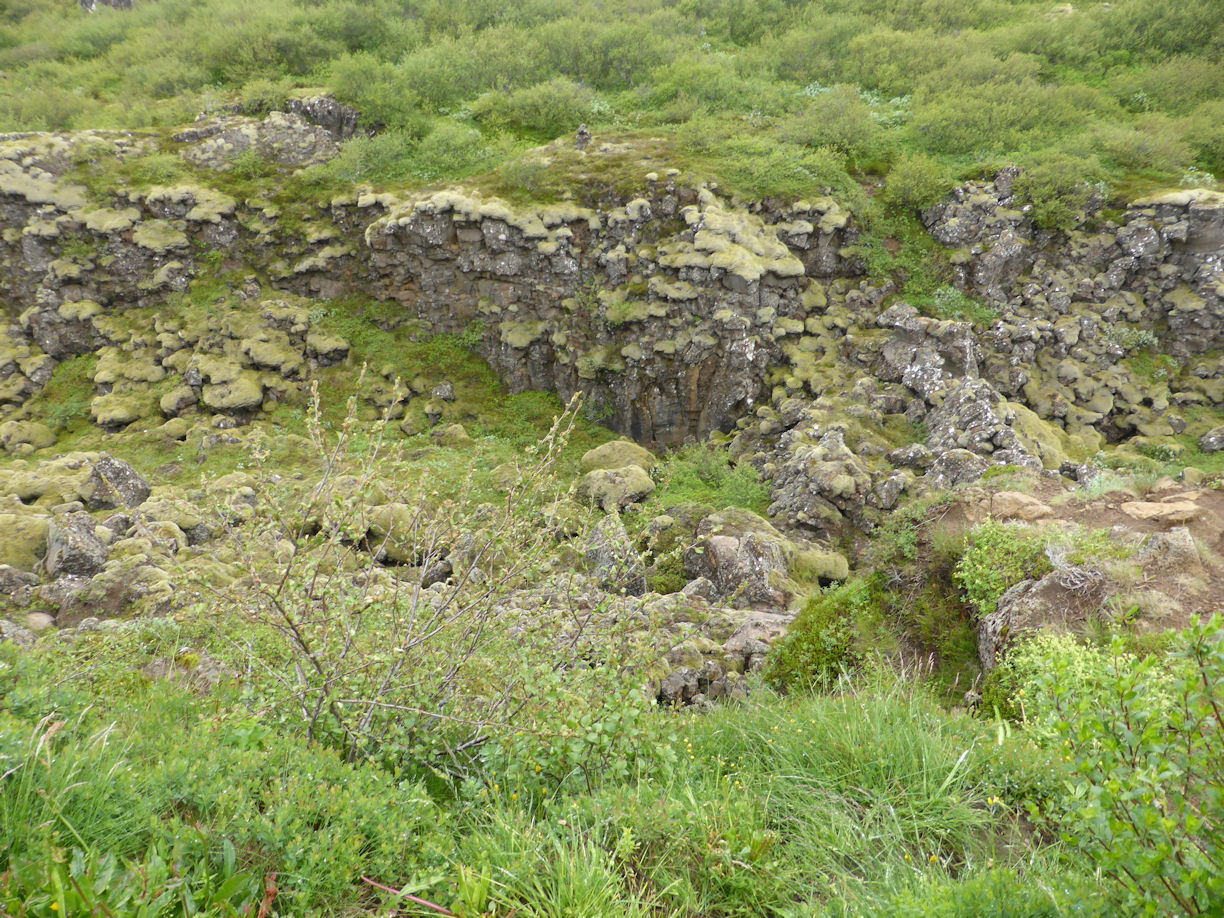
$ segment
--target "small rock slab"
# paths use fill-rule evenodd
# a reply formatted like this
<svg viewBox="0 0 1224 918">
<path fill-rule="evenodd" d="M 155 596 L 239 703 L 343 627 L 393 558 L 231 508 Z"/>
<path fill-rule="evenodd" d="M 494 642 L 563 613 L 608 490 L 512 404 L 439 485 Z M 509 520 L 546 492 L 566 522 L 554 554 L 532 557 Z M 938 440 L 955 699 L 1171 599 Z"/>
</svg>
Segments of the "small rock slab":
<svg viewBox="0 0 1224 918">
<path fill-rule="evenodd" d="M 1201 437 L 1198 444 L 1200 449 L 1204 452 L 1213 452 L 1224 451 L 1224 426 L 1220 426 L 1210 431 Z"/>
<path fill-rule="evenodd" d="M 1203 511 L 1201 507 L 1194 502 L 1182 500 L 1165 502 L 1134 501 L 1123 503 L 1119 509 L 1132 519 L 1170 525 L 1183 525 L 1200 517 Z"/>
<path fill-rule="evenodd" d="M 104 454 L 93 464 L 87 486 L 87 505 L 92 510 L 119 509 L 131 509 L 140 505 L 150 496 L 151 486 L 130 464 Z"/>
<path fill-rule="evenodd" d="M 1053 509 L 1043 502 L 1025 493 L 1013 491 L 1002 491 L 994 494 L 990 501 L 990 513 L 995 519 L 1033 521 L 1053 517 Z"/>
</svg>

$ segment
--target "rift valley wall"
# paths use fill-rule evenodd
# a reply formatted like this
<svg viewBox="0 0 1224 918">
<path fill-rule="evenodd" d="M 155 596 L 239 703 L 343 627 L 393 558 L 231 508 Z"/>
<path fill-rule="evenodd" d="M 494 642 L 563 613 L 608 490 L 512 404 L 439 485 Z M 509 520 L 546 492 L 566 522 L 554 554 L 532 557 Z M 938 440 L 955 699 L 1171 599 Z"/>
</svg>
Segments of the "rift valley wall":
<svg viewBox="0 0 1224 918">
<path fill-rule="evenodd" d="M 1014 172 L 965 187 L 923 217 L 933 236 L 949 248 L 962 287 L 998 312 L 987 325 L 928 317 L 891 300 L 892 282 L 865 276 L 854 218 L 831 200 L 736 206 L 710 189 L 686 187 L 675 174 L 642 173 L 640 194 L 626 198 L 592 191 L 584 203 L 518 207 L 474 192 L 445 191 L 403 196 L 358 192 L 289 219 L 268 198 L 237 199 L 205 185 L 177 184 L 121 193 L 90 192 L 64 177 L 83 156 L 135 157 L 157 149 L 152 138 L 89 132 L 9 137 L 0 142 L 0 290 L 10 314 L 0 366 L 0 410 L 13 415 L 64 357 L 99 349 L 106 371 L 96 378 L 95 420 L 110 427 L 129 423 L 149 409 L 171 415 L 196 408 L 243 417 L 287 397 L 312 366 L 342 360 L 347 346 L 310 327 L 310 308 L 269 298 L 367 296 L 395 304 L 436 331 L 476 333 L 483 352 L 512 390 L 584 391 L 589 411 L 613 428 L 646 443 L 670 445 L 717 430 L 733 431 L 774 481 L 779 513 L 816 531 L 890 506 L 915 472 L 944 484 L 977 474 L 992 461 L 1062 468 L 1119 439 L 1153 441 L 1183 433 L 1199 411 L 1224 406 L 1223 195 L 1200 191 L 1176 192 L 1134 203 L 1111 220 L 1098 213 L 1068 235 L 1036 229 L 1010 196 Z M 298 114 L 274 113 L 262 122 L 232 117 L 180 134 L 196 161 L 218 162 L 242 144 L 274 152 L 299 135 L 309 156 L 327 155 L 325 138 Z M 219 269 L 247 271 L 247 280 L 233 285 L 225 327 L 159 314 L 146 334 L 116 328 L 124 311 L 162 305 L 197 277 Z M 884 434 L 864 448 L 861 411 L 881 430 L 897 419 L 924 426 L 931 457 L 893 461 Z M 160 397 L 139 407 L 124 395 L 154 382 Z"/>
</svg>

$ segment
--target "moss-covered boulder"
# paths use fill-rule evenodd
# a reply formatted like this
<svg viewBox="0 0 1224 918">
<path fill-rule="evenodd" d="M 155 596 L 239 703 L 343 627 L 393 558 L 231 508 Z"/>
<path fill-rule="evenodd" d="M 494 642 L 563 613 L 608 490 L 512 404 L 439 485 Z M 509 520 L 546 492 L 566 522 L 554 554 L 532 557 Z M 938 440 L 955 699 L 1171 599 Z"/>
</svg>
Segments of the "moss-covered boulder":
<svg viewBox="0 0 1224 918">
<path fill-rule="evenodd" d="M 635 464 L 617 469 L 596 469 L 586 473 L 578 482 L 576 490 L 580 498 L 595 504 L 607 512 L 617 511 L 633 503 L 640 502 L 654 492 L 655 484 L 646 470 Z"/>
<path fill-rule="evenodd" d="M 264 394 L 264 387 L 257 372 L 243 369 L 233 378 L 221 383 L 205 385 L 202 391 L 202 401 L 209 407 L 220 412 L 247 412 L 256 410 L 262 405 Z"/>
<path fill-rule="evenodd" d="M 18 421 L 14 420 L 0 424 L 0 446 L 7 452 L 18 456 L 55 445 L 56 435 L 47 425 L 34 421 Z"/>
<path fill-rule="evenodd" d="M 690 579 L 705 578 L 714 586 L 716 600 L 740 607 L 785 610 L 800 591 L 802 582 L 813 584 L 846 578 L 850 566 L 843 555 L 790 540 L 763 518 L 750 511 L 738 508 L 729 508 L 706 517 L 697 528 L 695 544 L 685 553 L 685 573 Z"/>
<path fill-rule="evenodd" d="M 53 520 L 47 534 L 46 572 L 52 578 L 66 575 L 91 576 L 101 570 L 107 559 L 107 548 L 97 533 L 97 525 L 91 516 L 84 512 L 75 512 Z"/>
<path fill-rule="evenodd" d="M 29 512 L 17 500 L 7 504 L 0 501 L 0 530 L 4 535 L 0 540 L 0 565 L 7 565 L 20 571 L 32 571 L 46 553 L 48 533 L 51 525 L 51 516 Z"/>
<path fill-rule="evenodd" d="M 599 469 L 622 469 L 629 466 L 636 466 L 649 471 L 657 464 L 657 459 L 651 452 L 638 444 L 628 440 L 617 440 L 606 443 L 587 451 L 581 458 L 581 468 L 584 473 Z"/>
<path fill-rule="evenodd" d="M 462 448 L 473 445 L 474 441 L 462 424 L 448 424 L 435 429 L 430 436 L 440 446 L 447 448 Z"/>
</svg>

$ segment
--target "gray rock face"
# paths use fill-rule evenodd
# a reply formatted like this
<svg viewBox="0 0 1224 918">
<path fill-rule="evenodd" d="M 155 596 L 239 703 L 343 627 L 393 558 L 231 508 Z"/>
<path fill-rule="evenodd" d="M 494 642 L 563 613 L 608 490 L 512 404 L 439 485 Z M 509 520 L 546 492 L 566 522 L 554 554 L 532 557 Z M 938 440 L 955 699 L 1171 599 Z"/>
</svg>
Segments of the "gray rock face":
<svg viewBox="0 0 1224 918">
<path fill-rule="evenodd" d="M 819 425 L 801 424 L 780 438 L 779 453 L 782 458 L 774 474 L 771 513 L 776 513 L 822 535 L 829 535 L 843 516 L 852 520 L 860 518 L 862 509 L 872 490 L 872 478 L 866 466 L 846 445 L 843 431 L 837 428 L 825 429 Z"/>
<path fill-rule="evenodd" d="M 1057 570 L 1037 580 L 1025 580 L 1012 587 L 999 599 L 996 611 L 983 617 L 979 625 L 978 644 L 979 659 L 984 670 L 988 672 L 995 668 L 1008 647 L 1021 635 L 1036 632 L 1073 633 L 1081 627 L 1100 603 L 1102 580 L 1094 578 L 1082 581 L 1068 576 L 1067 572 Z"/>
<path fill-rule="evenodd" d="M 986 381 L 979 379 L 964 379 L 953 385 L 939 406 L 926 415 L 928 432 L 927 445 L 936 453 L 954 449 L 963 449 L 981 455 L 990 455 L 998 462 L 1039 469 L 1042 463 L 1025 448 L 1013 426 L 1014 413 L 1009 411 L 1005 399 Z"/>
<path fill-rule="evenodd" d="M 65 575 L 91 576 L 101 570 L 107 560 L 107 548 L 95 534 L 96 524 L 88 513 L 76 512 L 54 520 L 48 533 L 48 546 L 45 565 L 48 576 L 55 578 Z"/>
<path fill-rule="evenodd" d="M 1162 319 L 1168 327 L 1160 343 L 1162 350 L 1180 357 L 1219 349 L 1224 342 L 1224 300 L 1221 296 L 1224 263 L 1219 254 L 1224 242 L 1224 195 L 1204 190 L 1177 191 L 1134 202 L 1126 212 L 1123 225 L 1094 235 L 1077 228 L 1068 234 L 1052 234 L 1034 227 L 1012 199 L 1011 180 L 990 182 L 974 182 L 956 190 L 948 200 L 927 211 L 922 218 L 933 236 L 944 244 L 957 249 L 958 285 L 993 304 L 1024 308 L 1037 316 L 1069 312 L 1073 301 L 1080 307 L 1122 302 L 1129 313 L 1139 305 L 1144 324 L 1157 328 Z"/>
<path fill-rule="evenodd" d="M 600 587 L 615 593 L 623 592 L 628 595 L 639 596 L 646 592 L 647 586 L 645 569 L 626 532 L 623 523 L 617 514 L 609 514 L 591 531 L 586 548 L 586 559 Z"/>
<path fill-rule="evenodd" d="M 1224 450 L 1224 426 L 1220 426 L 1210 431 L 1199 439 L 1199 448 L 1204 452 L 1216 452 Z"/>
<path fill-rule="evenodd" d="M 356 132 L 360 113 L 354 108 L 339 102 L 332 95 L 325 94 L 317 96 L 290 100 L 287 104 L 288 111 L 302 117 L 308 121 L 323 128 L 338 142 L 350 139 Z"/>
<path fill-rule="evenodd" d="M 38 583 L 38 577 L 31 573 L 18 570 L 8 565 L 0 564 L 0 598 L 0 603 L 7 602 L 20 606 L 25 605 L 31 592 Z"/>
<path fill-rule="evenodd" d="M 196 165 L 223 171 L 231 168 L 234 158 L 250 150 L 265 160 L 285 167 L 298 168 L 325 162 L 339 153 L 333 133 L 297 114 L 274 111 L 261 121 L 237 115 L 228 115 L 212 118 L 176 135 L 174 139 L 186 145 L 182 155 Z"/>
<path fill-rule="evenodd" d="M 780 337 L 803 332 L 803 319 L 812 307 L 803 302 L 804 272 L 854 269 L 852 262 L 835 255 L 856 233 L 840 211 L 757 215 L 732 210 L 710 193 L 659 182 L 649 196 L 596 211 L 570 206 L 519 215 L 500 202 L 443 193 L 396 206 L 382 217 L 371 195 L 337 215 L 365 227 L 365 249 L 318 270 L 298 273 L 290 281 L 298 292 L 327 295 L 340 277 L 355 280 L 358 268 L 373 296 L 400 300 L 440 331 L 461 332 L 477 320 L 489 326 L 480 349 L 514 391 L 544 388 L 567 398 L 579 390 L 586 394 L 586 410 L 615 430 L 642 443 L 678 444 L 717 429 L 728 430 L 762 398 L 766 369 L 780 357 Z"/>
<path fill-rule="evenodd" d="M 982 457 L 968 450 L 959 448 L 945 451 L 931 464 L 925 475 L 925 480 L 934 488 L 942 490 L 976 481 L 992 464 Z"/>
<path fill-rule="evenodd" d="M 788 576 L 789 556 L 787 541 L 771 524 L 747 510 L 729 510 L 709 516 L 698 525 L 695 544 L 686 552 L 684 560 L 686 574 L 690 579 L 705 578 L 713 585 L 716 601 L 743 608 L 786 609 L 792 596 L 783 587 Z"/>
<path fill-rule="evenodd" d="M 150 484 L 128 463 L 103 454 L 93 465 L 87 487 L 89 494 L 88 507 L 92 510 L 119 509 L 134 509 L 147 500 L 151 492 Z"/>
<path fill-rule="evenodd" d="M 1201 570 L 1203 561 L 1197 545 L 1188 528 L 1180 526 L 1167 531 L 1153 534 L 1135 558 L 1146 571 L 1158 571 L 1164 573 L 1189 573 Z"/>
<path fill-rule="evenodd" d="M 21 649 L 27 649 L 33 646 L 36 640 L 36 635 L 27 628 L 5 620 L 0 619 L 0 643 L 11 642 Z"/>
</svg>

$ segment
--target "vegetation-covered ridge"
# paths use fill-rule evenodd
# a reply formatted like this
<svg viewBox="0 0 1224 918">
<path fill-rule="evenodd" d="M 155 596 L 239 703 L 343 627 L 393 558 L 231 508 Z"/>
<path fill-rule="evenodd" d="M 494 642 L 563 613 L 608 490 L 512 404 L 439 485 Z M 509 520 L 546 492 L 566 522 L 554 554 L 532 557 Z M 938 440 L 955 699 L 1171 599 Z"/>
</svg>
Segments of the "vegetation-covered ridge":
<svg viewBox="0 0 1224 918">
<path fill-rule="evenodd" d="M 363 127 L 385 128 L 380 136 L 353 144 L 336 173 L 347 178 L 435 180 L 486 169 L 533 142 L 572 132 L 583 121 L 596 133 L 643 129 L 672 135 L 683 148 L 712 162 L 727 183 L 742 183 L 755 193 L 783 192 L 853 170 L 909 174 L 928 157 L 958 173 L 1011 161 L 1074 168 L 1083 179 L 1178 180 L 1186 173 L 1224 173 L 1221 107 L 1221 26 L 1210 5 L 1172 9 L 1157 0 L 1051 7 L 1048 3 L 989 0 L 955 5 L 913 2 L 693 3 L 579 3 L 447 4 L 230 2 L 138 2 L 125 10 L 94 3 L 92 12 L 47 0 L 10 7 L 0 23 L 0 66 L 7 76 L 0 99 L 0 130 L 173 126 L 238 99 L 253 111 L 274 110 L 305 88 L 324 88 L 358 109 Z"/>
</svg>

